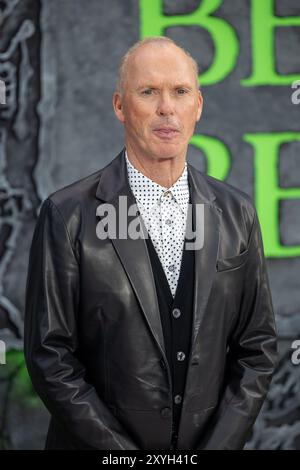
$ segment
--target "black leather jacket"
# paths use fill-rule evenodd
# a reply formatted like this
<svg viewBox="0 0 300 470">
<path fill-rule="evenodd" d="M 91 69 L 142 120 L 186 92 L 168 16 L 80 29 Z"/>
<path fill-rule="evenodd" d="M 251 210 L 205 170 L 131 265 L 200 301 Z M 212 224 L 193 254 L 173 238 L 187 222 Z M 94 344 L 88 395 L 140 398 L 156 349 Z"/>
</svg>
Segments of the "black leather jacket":
<svg viewBox="0 0 300 470">
<path fill-rule="evenodd" d="M 52 415 L 46 447 L 58 449 L 170 449 L 172 428 L 172 400 L 171 377 L 166 355 L 153 275 L 144 239 L 99 239 L 96 234 L 98 205 L 107 202 L 114 205 L 118 216 L 119 195 L 128 196 L 128 206 L 135 201 L 128 183 L 124 150 L 103 169 L 54 193 L 43 203 L 36 226 L 31 247 L 27 281 L 24 348 L 27 365 L 34 386 Z M 203 174 L 188 163 L 188 172 L 193 204 L 204 204 L 204 248 L 195 252 L 195 287 L 192 341 L 178 437 L 178 449 L 239 449 L 243 447 L 264 400 L 277 362 L 277 336 L 260 230 L 256 212 L 249 196 L 228 184 Z"/>
</svg>

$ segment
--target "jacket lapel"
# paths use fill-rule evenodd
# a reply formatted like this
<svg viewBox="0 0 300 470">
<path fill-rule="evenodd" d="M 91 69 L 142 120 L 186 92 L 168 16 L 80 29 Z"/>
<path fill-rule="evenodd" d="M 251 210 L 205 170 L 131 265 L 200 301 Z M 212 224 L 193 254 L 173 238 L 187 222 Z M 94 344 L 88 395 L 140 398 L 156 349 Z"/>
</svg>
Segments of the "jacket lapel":
<svg viewBox="0 0 300 470">
<path fill-rule="evenodd" d="M 214 203 L 215 195 L 207 183 L 205 179 L 192 165 L 188 164 L 190 188 L 193 207 L 193 215 L 195 224 L 195 208 L 197 204 L 204 204 L 204 220 L 196 220 L 196 233 L 201 229 L 201 224 L 204 224 L 204 240 L 203 247 L 195 251 L 194 295 L 193 326 L 191 352 L 191 358 L 193 354 L 199 329 L 207 304 L 216 270 L 219 241 L 220 218 L 223 211 Z"/>
<path fill-rule="evenodd" d="M 124 201 L 127 200 L 127 209 L 137 203 L 128 182 L 124 148 L 121 153 L 103 170 L 96 192 L 96 197 L 101 200 L 114 206 L 116 212 L 117 226 L 117 236 L 115 239 L 111 238 L 112 243 L 127 274 L 153 335 L 157 342 L 164 356 L 166 355 L 163 333 L 155 284 L 146 242 L 143 238 L 133 239 L 129 237 L 123 239 L 118 237 L 119 223 L 119 213 L 125 210 L 120 207 L 120 201 L 119 196 L 125 196 Z M 132 216 L 128 216 L 128 224 L 137 217 L 136 214 Z M 144 234 L 147 230 L 144 226 Z"/>
</svg>

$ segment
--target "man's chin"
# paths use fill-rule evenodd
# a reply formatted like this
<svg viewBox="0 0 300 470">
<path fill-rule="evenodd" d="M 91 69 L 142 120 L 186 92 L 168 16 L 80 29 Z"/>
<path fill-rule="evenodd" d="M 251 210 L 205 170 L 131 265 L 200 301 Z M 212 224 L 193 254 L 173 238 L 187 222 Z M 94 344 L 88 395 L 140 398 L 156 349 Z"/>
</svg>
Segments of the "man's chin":
<svg viewBox="0 0 300 470">
<path fill-rule="evenodd" d="M 160 143 L 155 142 L 151 142 L 151 144 L 149 140 L 141 143 L 135 150 L 136 155 L 141 155 L 148 156 L 152 158 L 163 160 L 173 159 L 183 154 L 186 154 L 187 150 L 187 146 L 179 145 L 178 146 L 178 142 L 158 142 Z"/>
<path fill-rule="evenodd" d="M 175 158 L 182 154 L 183 152 L 178 145 L 175 144 L 171 145 L 170 143 L 167 145 L 163 145 L 156 149 L 155 154 L 157 158 L 164 159 L 170 159 Z"/>
</svg>

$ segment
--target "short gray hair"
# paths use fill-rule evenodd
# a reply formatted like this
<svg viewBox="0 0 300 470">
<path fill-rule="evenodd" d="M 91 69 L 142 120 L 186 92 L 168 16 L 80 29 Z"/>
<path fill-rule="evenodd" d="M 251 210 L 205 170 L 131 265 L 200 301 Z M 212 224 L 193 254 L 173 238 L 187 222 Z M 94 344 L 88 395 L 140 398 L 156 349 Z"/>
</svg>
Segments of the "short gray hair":
<svg viewBox="0 0 300 470">
<path fill-rule="evenodd" d="M 182 47 L 178 45 L 175 41 L 168 37 L 164 36 L 151 36 L 138 41 L 134 44 L 128 50 L 121 59 L 118 71 L 118 76 L 117 80 L 116 91 L 122 94 L 124 91 L 124 85 L 127 65 L 129 59 L 135 51 L 141 47 L 146 44 L 159 44 L 163 45 L 166 44 L 170 44 L 174 45 L 183 51 L 186 55 L 191 61 L 195 74 L 198 87 L 200 88 L 199 83 L 198 85 L 199 67 L 197 61 L 193 58 L 189 52 Z"/>
</svg>

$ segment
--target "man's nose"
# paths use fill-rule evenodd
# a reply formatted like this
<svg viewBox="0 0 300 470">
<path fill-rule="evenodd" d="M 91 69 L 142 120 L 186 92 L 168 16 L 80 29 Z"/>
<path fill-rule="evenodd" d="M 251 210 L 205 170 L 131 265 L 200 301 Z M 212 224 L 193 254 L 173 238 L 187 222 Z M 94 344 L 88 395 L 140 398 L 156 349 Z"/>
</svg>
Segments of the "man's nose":
<svg viewBox="0 0 300 470">
<path fill-rule="evenodd" d="M 157 113 L 160 115 L 169 115 L 174 113 L 174 108 L 171 96 L 168 94 L 161 94 L 159 98 L 159 100 L 157 108 Z"/>
</svg>

